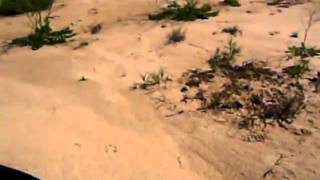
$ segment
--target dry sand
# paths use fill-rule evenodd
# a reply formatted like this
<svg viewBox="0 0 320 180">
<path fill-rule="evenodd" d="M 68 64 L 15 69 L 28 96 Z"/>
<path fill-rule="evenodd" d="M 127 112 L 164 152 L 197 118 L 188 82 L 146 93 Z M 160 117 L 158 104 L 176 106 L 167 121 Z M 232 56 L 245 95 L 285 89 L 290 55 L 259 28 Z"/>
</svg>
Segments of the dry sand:
<svg viewBox="0 0 320 180">
<path fill-rule="evenodd" d="M 264 173 L 271 168 L 273 173 L 268 174 L 265 179 L 302 179 L 315 180 L 320 178 L 320 160 L 319 105 L 315 109 L 318 113 L 303 113 L 295 126 L 308 128 L 313 133 L 310 137 L 296 136 L 285 130 L 271 127 L 267 140 L 263 143 L 250 143 L 242 141 L 236 133 L 240 133 L 228 123 L 222 124 L 205 115 L 189 114 L 167 118 L 164 112 L 156 109 L 152 97 L 159 94 L 148 95 L 144 92 L 129 91 L 129 87 L 138 80 L 140 74 L 149 71 L 155 71 L 162 67 L 175 79 L 188 69 L 206 66 L 206 61 L 216 47 L 223 45 L 230 37 L 219 32 L 224 26 L 237 25 L 244 31 L 242 35 L 235 38 L 244 50 L 240 59 L 260 59 L 268 62 L 274 69 L 289 63 L 281 59 L 285 48 L 290 44 L 298 43 L 300 39 L 289 38 L 290 33 L 296 31 L 303 34 L 302 18 L 306 5 L 299 5 L 278 11 L 276 7 L 268 7 L 261 1 L 241 1 L 243 6 L 239 8 L 223 8 L 219 16 L 208 20 L 183 23 L 169 22 L 152 22 L 146 20 L 146 14 L 156 9 L 155 0 L 120 0 L 116 1 L 98 0 L 57 0 L 57 4 L 67 5 L 54 13 L 59 17 L 53 20 L 54 27 L 62 27 L 71 23 L 78 34 L 73 42 L 52 47 L 45 47 L 37 51 L 32 51 L 27 48 L 15 48 L 0 56 L 0 163 L 23 170 L 43 179 L 53 180 L 60 179 L 110 179 L 157 180 L 208 179 L 213 180 L 226 179 L 261 179 Z M 0 41 L 8 40 L 29 32 L 26 16 L 0 17 Z M 186 30 L 187 40 L 176 45 L 164 45 L 168 34 L 173 28 L 182 26 Z M 314 26 L 310 35 L 310 44 L 320 46 L 320 23 Z M 103 23 L 103 30 L 96 35 L 89 35 L 88 27 L 95 23 Z M 90 41 L 89 46 L 76 50 L 72 49 L 82 41 Z M 315 57 L 312 61 L 312 68 L 320 70 L 320 59 Z M 177 88 L 172 87 L 168 96 L 178 97 Z M 319 96 L 313 95 L 310 99 L 316 104 L 320 103 Z M 280 31 L 279 35 L 269 36 L 270 31 Z M 81 75 L 89 79 L 84 82 L 79 82 Z M 282 154 L 279 164 L 273 165 Z M 92 7 L 97 10 L 97 14 L 93 13 Z"/>
</svg>

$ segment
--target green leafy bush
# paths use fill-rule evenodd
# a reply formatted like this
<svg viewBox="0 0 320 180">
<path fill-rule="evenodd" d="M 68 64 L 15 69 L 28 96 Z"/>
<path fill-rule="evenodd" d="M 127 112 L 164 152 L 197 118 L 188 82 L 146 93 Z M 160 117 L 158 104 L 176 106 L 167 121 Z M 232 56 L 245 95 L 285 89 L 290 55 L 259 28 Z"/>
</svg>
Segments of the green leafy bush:
<svg viewBox="0 0 320 180">
<path fill-rule="evenodd" d="M 224 0 L 224 3 L 228 5 L 233 7 L 237 7 L 241 6 L 241 5 L 238 0 Z"/>
<path fill-rule="evenodd" d="M 163 8 L 158 12 L 153 14 L 149 14 L 149 19 L 152 20 L 156 20 L 169 19 L 179 21 L 193 21 L 197 19 L 207 19 L 211 17 L 217 16 L 219 12 L 218 10 L 212 8 L 209 4 L 205 4 L 199 7 L 197 1 L 193 0 L 186 0 L 186 3 L 182 5 L 178 4 L 175 0 L 169 4 L 164 8 Z"/>
<path fill-rule="evenodd" d="M 209 65 L 212 69 L 221 68 L 219 69 L 228 68 L 231 66 L 231 62 L 235 59 L 236 56 L 240 54 L 241 50 L 237 45 L 236 42 L 233 42 L 232 38 L 225 47 L 225 49 L 224 51 L 220 51 L 220 48 L 217 48 L 215 54 L 207 61 Z"/>
<path fill-rule="evenodd" d="M 47 14 L 45 16 L 39 11 L 28 13 L 28 17 L 32 25 L 32 28 L 33 32 L 26 36 L 13 39 L 9 45 L 10 47 L 15 46 L 31 46 L 32 50 L 36 50 L 40 48 L 45 45 L 52 45 L 61 43 L 65 43 L 68 39 L 74 36 L 75 36 L 75 34 L 71 28 L 67 27 L 63 28 L 59 30 L 55 31 L 51 28 L 50 23 L 50 19 L 52 18 L 51 14 L 52 10 L 52 6 L 49 6 L 51 7 L 47 10 Z"/>
<path fill-rule="evenodd" d="M 313 47 L 306 47 L 304 43 L 300 43 L 302 44 L 299 46 L 294 46 L 296 45 L 290 46 L 287 48 L 289 49 L 284 52 L 288 55 L 288 59 L 291 59 L 295 57 L 305 58 L 309 57 L 320 56 L 320 49 Z"/>
<path fill-rule="evenodd" d="M 20 14 L 28 12 L 33 12 L 47 9 L 48 8 L 52 5 L 54 0 L 0 0 L 0 15 L 4 15 L 6 16 Z"/>
<path fill-rule="evenodd" d="M 32 50 L 36 50 L 39 49 L 45 45 L 52 45 L 66 42 L 68 38 L 70 38 L 74 36 L 73 30 L 68 27 L 61 29 L 62 30 L 53 31 L 50 25 L 49 21 L 43 25 L 35 29 L 34 32 L 25 37 L 21 37 L 19 38 L 13 39 L 11 43 L 12 45 L 25 46 L 31 46 Z"/>
<path fill-rule="evenodd" d="M 301 62 L 299 64 L 287 67 L 283 69 L 283 72 L 290 76 L 292 78 L 299 78 L 307 72 L 309 72 L 310 71 L 309 66 L 309 61 L 301 60 Z"/>
<path fill-rule="evenodd" d="M 222 32 L 225 33 L 231 34 L 231 35 L 235 36 L 238 34 L 236 33 L 241 33 L 241 29 L 240 31 L 239 28 L 236 26 L 232 26 L 230 27 L 226 27 L 222 29 Z"/>
</svg>

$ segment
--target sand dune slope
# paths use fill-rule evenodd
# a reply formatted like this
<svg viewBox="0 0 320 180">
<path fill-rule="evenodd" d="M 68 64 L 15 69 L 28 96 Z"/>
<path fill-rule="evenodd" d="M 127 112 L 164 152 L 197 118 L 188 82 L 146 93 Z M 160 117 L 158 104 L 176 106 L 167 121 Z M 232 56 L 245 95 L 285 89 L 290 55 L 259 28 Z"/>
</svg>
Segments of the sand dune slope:
<svg viewBox="0 0 320 180">
<path fill-rule="evenodd" d="M 281 11 L 258 2 L 243 1 L 242 8 L 223 8 L 219 16 L 210 20 L 184 23 L 168 22 L 148 22 L 145 14 L 152 11 L 157 7 L 154 1 L 142 0 L 135 1 L 127 0 L 110 1 L 102 0 L 57 0 L 57 5 L 66 4 L 55 12 L 59 17 L 53 20 L 54 27 L 61 27 L 71 24 L 78 34 L 73 42 L 51 47 L 44 47 L 37 51 L 32 51 L 27 48 L 15 48 L 0 55 L 0 163 L 23 170 L 43 179 L 53 180 L 88 179 L 146 180 L 231 179 L 260 179 L 265 171 L 272 166 L 281 153 L 286 157 L 283 163 L 275 168 L 275 175 L 266 178 L 318 179 L 320 164 L 317 156 L 320 152 L 319 130 L 314 128 L 312 137 L 305 139 L 277 129 L 273 130 L 267 142 L 254 144 L 246 143 L 235 137 L 232 127 L 218 123 L 202 115 L 186 115 L 170 118 L 166 118 L 164 113 L 155 107 L 152 98 L 157 95 L 140 92 L 129 91 L 129 87 L 140 78 L 140 74 L 164 67 L 173 79 L 178 78 L 187 69 L 206 66 L 206 60 L 215 48 L 225 43 L 230 37 L 225 34 L 219 33 L 224 26 L 237 25 L 243 30 L 243 35 L 234 38 L 243 48 L 242 59 L 261 59 L 267 61 L 273 67 L 278 69 L 284 64 L 290 64 L 286 61 L 277 61 L 283 57 L 283 50 L 290 44 L 298 43 L 300 39 L 288 39 L 289 34 L 295 31 L 302 33 L 303 29 L 300 24 L 305 5 L 295 6 Z M 0 40 L 8 40 L 30 32 L 24 16 L 16 17 L 0 17 Z M 165 45 L 167 35 L 174 27 L 186 28 L 187 40 L 177 45 Z M 316 23 L 310 36 L 310 44 L 319 46 L 320 38 L 320 26 Z M 89 26 L 102 22 L 103 30 L 95 36 L 88 33 Z M 179 99 L 179 89 L 169 88 L 169 96 Z M 73 49 L 82 41 L 88 41 L 90 46 L 80 49 Z M 313 58 L 311 64 L 314 69 L 320 69 L 319 58 Z M 280 31 L 279 35 L 270 37 L 270 31 Z M 319 113 L 311 117 L 315 119 L 320 117 Z M 87 81 L 78 81 L 82 77 L 86 77 Z M 319 97 L 315 96 L 313 100 L 318 103 Z M 315 122 L 314 127 L 320 122 Z"/>
</svg>

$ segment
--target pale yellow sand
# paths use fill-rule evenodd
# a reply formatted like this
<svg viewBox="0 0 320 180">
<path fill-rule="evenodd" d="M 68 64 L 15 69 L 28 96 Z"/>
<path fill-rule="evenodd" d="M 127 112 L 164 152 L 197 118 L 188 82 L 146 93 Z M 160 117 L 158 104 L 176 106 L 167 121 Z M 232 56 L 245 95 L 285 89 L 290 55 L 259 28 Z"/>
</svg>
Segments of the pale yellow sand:
<svg viewBox="0 0 320 180">
<path fill-rule="evenodd" d="M 32 51 L 27 48 L 15 48 L 0 56 L 0 164 L 11 166 L 28 172 L 43 179 L 55 180 L 60 179 L 124 179 L 142 180 L 223 179 L 259 179 L 273 164 L 281 153 L 286 156 L 281 164 L 275 168 L 275 178 L 306 179 L 317 179 L 320 175 L 320 143 L 319 129 L 312 129 L 313 135 L 304 139 L 279 129 L 273 129 L 269 140 L 264 143 L 246 143 L 237 138 L 230 137 L 230 127 L 216 123 L 212 119 L 188 115 L 168 118 L 160 111 L 156 110 L 149 96 L 142 92 L 133 92 L 128 89 L 135 81 L 139 81 L 139 75 L 148 71 L 155 71 L 162 67 L 175 79 L 188 69 L 198 67 L 206 67 L 206 61 L 216 47 L 223 45 L 229 39 L 229 35 L 219 33 L 224 26 L 237 25 L 244 31 L 242 35 L 235 38 L 243 50 L 241 59 L 259 59 L 268 61 L 271 66 L 278 68 L 289 62 L 280 60 L 288 44 L 296 44 L 300 40 L 288 38 L 291 32 L 298 31 L 302 37 L 303 28 L 301 17 L 304 12 L 305 5 L 294 6 L 277 14 L 276 7 L 268 7 L 260 2 L 242 1 L 243 6 L 239 8 L 223 8 L 219 16 L 209 20 L 184 23 L 168 22 L 151 22 L 146 20 L 146 14 L 157 8 L 153 0 L 121 0 L 117 1 L 97 0 L 58 0 L 57 4 L 63 3 L 67 5 L 54 13 L 60 17 L 53 20 L 54 27 L 62 27 L 72 22 L 77 32 L 76 41 L 54 47 L 45 47 L 37 51 Z M 11 17 L 0 17 L 0 40 L 8 40 L 29 32 L 25 16 Z M 167 34 L 175 27 L 181 26 L 186 30 L 187 40 L 177 45 L 164 46 Z M 320 45 L 320 24 L 313 27 L 310 37 L 310 45 Z M 103 22 L 103 30 L 98 34 L 92 36 L 85 32 L 90 24 Z M 90 46 L 77 50 L 72 50 L 81 40 L 90 42 Z M 316 58 L 311 61 L 314 69 L 320 69 L 320 60 Z M 89 14 L 91 8 L 97 8 L 98 14 Z M 78 82 L 81 76 L 89 78 L 87 82 Z M 280 35 L 270 36 L 270 31 L 279 31 Z M 164 23 L 167 28 L 160 28 Z M 251 9 L 251 14 L 245 13 Z"/>
</svg>

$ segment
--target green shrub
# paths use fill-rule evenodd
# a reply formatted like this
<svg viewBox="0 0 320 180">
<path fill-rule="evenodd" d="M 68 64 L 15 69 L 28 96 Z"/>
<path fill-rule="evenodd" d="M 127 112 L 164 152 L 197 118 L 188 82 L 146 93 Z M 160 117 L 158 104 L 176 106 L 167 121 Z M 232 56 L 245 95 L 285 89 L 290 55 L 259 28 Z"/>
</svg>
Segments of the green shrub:
<svg viewBox="0 0 320 180">
<path fill-rule="evenodd" d="M 68 27 L 61 29 L 62 30 L 53 31 L 48 22 L 42 26 L 36 28 L 34 32 L 25 37 L 21 37 L 19 38 L 13 39 L 11 43 L 12 45 L 25 46 L 31 46 L 32 50 L 35 50 L 39 49 L 45 45 L 52 45 L 66 42 L 68 38 L 70 38 L 74 36 L 73 30 Z"/>
<path fill-rule="evenodd" d="M 54 0 L 0 0 L 0 15 L 4 15 L 6 16 L 20 14 L 28 12 L 33 12 L 47 9 L 48 8 L 52 5 Z"/>
<path fill-rule="evenodd" d="M 224 3 L 228 5 L 233 7 L 237 7 L 241 6 L 241 5 L 238 0 L 224 0 Z"/>
<path fill-rule="evenodd" d="M 149 19 L 152 20 L 156 20 L 169 19 L 179 21 L 193 21 L 197 19 L 207 19 L 211 17 L 217 16 L 219 12 L 218 10 L 212 8 L 209 4 L 205 4 L 199 7 L 197 1 L 193 0 L 186 0 L 186 3 L 182 5 L 178 4 L 175 0 L 166 6 L 168 7 L 163 8 L 158 12 L 153 14 L 149 14 Z"/>
<path fill-rule="evenodd" d="M 52 18 L 51 14 L 51 10 L 52 6 L 51 7 L 47 12 L 47 13 L 43 18 L 43 13 L 41 13 L 41 11 L 32 12 L 28 14 L 28 16 L 32 25 L 33 32 L 26 36 L 13 39 L 9 45 L 10 47 L 15 46 L 31 46 L 32 50 L 36 50 L 40 48 L 45 45 L 52 45 L 61 43 L 65 43 L 68 39 L 74 36 L 75 36 L 75 34 L 72 29 L 68 27 L 55 31 L 51 28 L 50 23 L 50 19 Z"/>
<path fill-rule="evenodd" d="M 232 27 L 227 27 L 222 29 L 222 32 L 225 33 L 231 34 L 231 35 L 235 36 L 238 34 L 236 33 L 241 33 L 241 32 L 237 26 L 230 26 Z"/>
<path fill-rule="evenodd" d="M 294 46 L 296 45 L 290 46 L 287 48 L 289 49 L 284 52 L 287 54 L 288 59 L 291 59 L 295 57 L 305 58 L 309 57 L 320 56 L 320 49 L 313 47 L 306 47 L 304 43 L 300 43 L 302 44 L 299 46 Z"/>
<path fill-rule="evenodd" d="M 217 48 L 215 54 L 207 61 L 212 70 L 217 68 L 222 69 L 231 67 L 231 63 L 235 58 L 236 56 L 240 54 L 241 50 L 237 45 L 236 42 L 233 42 L 232 38 L 225 47 L 225 50 L 221 52 L 219 48 Z"/>
<path fill-rule="evenodd" d="M 309 66 L 309 61 L 302 60 L 299 64 L 287 67 L 283 69 L 283 72 L 290 76 L 292 78 L 298 78 L 303 77 L 301 76 L 305 74 L 305 73 L 310 71 Z"/>
</svg>

